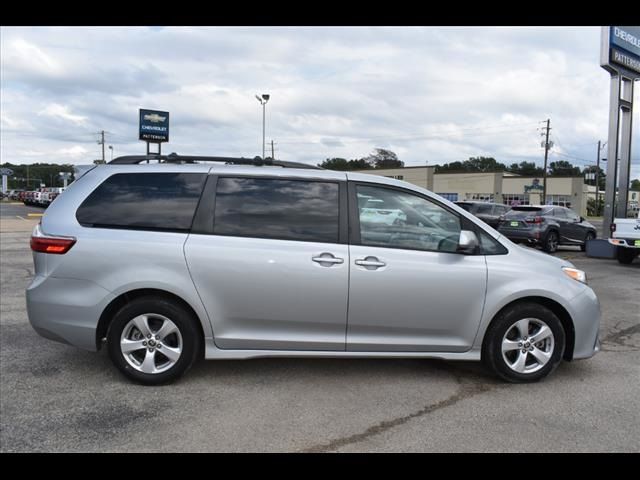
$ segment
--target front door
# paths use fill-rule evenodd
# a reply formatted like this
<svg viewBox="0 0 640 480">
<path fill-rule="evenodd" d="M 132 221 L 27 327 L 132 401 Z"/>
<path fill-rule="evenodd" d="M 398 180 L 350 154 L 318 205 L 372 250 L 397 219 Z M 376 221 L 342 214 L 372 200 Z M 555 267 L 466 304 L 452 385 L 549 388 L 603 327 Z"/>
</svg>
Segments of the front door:
<svg viewBox="0 0 640 480">
<path fill-rule="evenodd" d="M 408 190 L 359 183 L 350 185 L 350 202 L 352 225 L 350 256 L 351 260 L 347 338 L 347 351 L 436 351 L 459 352 L 468 350 L 472 345 L 478 329 L 484 305 L 487 271 L 484 255 L 464 255 L 456 252 L 462 221 L 458 214 L 438 203 Z"/>
<path fill-rule="evenodd" d="M 212 322 L 216 347 L 224 349 L 328 350 L 345 350 L 349 264 L 349 253 L 346 238 L 346 216 L 340 228 L 339 200 L 346 195 L 345 183 L 337 181 L 313 181 L 301 179 L 220 176 L 217 180 L 210 232 L 190 234 L 185 246 L 185 256 L 194 282 Z"/>
</svg>

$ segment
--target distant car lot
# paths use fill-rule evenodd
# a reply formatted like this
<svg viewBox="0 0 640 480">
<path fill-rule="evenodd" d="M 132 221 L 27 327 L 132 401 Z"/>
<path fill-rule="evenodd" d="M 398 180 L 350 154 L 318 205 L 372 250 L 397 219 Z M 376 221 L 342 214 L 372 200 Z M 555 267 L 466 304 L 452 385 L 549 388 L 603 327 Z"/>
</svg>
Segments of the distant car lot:
<svg viewBox="0 0 640 480">
<path fill-rule="evenodd" d="M 40 338 L 27 323 L 24 294 L 33 272 L 28 233 L 38 218 L 8 218 L 2 205 L 1 271 L 0 400 L 0 448 L 3 452 L 20 451 L 572 451 L 640 451 L 639 415 L 640 409 L 640 384 L 629 380 L 638 376 L 640 358 L 640 261 L 624 267 L 613 260 L 588 259 L 577 247 L 562 247 L 556 255 L 565 257 L 587 272 L 589 281 L 601 300 L 603 313 L 601 329 L 602 351 L 593 359 L 561 365 L 554 375 L 541 383 L 529 385 L 504 385 L 475 364 L 416 360 L 384 360 L 274 359 L 199 363 L 185 379 L 173 385 L 152 389 L 132 384 L 111 367 L 106 353 L 90 353 Z M 7 222 L 23 227 L 21 232 L 6 228 Z"/>
</svg>

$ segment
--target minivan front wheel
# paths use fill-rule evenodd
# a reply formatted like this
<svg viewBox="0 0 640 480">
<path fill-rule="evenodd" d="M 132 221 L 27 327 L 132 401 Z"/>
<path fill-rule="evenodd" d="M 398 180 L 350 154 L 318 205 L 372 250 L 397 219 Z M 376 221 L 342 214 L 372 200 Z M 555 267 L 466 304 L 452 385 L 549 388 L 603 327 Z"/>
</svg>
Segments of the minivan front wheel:
<svg viewBox="0 0 640 480">
<path fill-rule="evenodd" d="M 107 344 L 110 357 L 117 368 L 129 378 L 140 383 L 151 385 L 168 383 L 175 380 L 185 373 L 193 364 L 199 351 L 200 337 L 191 314 L 179 303 L 160 297 L 142 297 L 132 301 L 121 308 L 112 319 L 107 335 Z"/>
<path fill-rule="evenodd" d="M 561 323 L 554 313 L 542 305 L 533 303 L 521 303 L 508 308 L 494 321 L 487 332 L 483 348 L 483 359 L 492 371 L 504 380 L 516 383 L 533 382 L 542 379 L 554 370 L 560 362 L 564 353 L 565 339 L 565 333 Z"/>
</svg>

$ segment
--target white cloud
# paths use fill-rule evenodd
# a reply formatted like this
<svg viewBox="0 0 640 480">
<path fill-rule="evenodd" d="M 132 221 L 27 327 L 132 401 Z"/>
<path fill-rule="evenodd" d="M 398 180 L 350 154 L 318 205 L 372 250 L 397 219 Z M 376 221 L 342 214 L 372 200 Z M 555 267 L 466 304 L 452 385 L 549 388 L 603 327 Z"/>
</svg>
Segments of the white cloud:
<svg viewBox="0 0 640 480">
<path fill-rule="evenodd" d="M 37 113 L 41 116 L 46 116 L 56 118 L 60 118 L 75 124 L 78 125 L 82 125 L 86 123 L 87 117 L 79 115 L 75 115 L 70 112 L 68 106 L 67 106 L 54 103 L 49 105 L 43 110 Z"/>
<path fill-rule="evenodd" d="M 144 144 L 137 141 L 137 109 L 156 108 L 171 112 L 171 142 L 162 149 L 171 152 L 253 156 L 261 153 L 262 109 L 253 95 L 271 93 L 266 109 L 268 143 L 273 138 L 279 158 L 315 163 L 329 157 L 359 158 L 368 154 L 376 147 L 392 148 L 409 165 L 460 160 L 479 155 L 490 155 L 507 164 L 525 160 L 543 163 L 538 123 L 551 117 L 553 141 L 582 166 L 595 162 L 595 143 L 607 140 L 609 75 L 599 66 L 600 27 L 398 28 L 275 28 L 206 28 L 184 27 L 162 28 L 2 28 L 1 62 L 2 70 L 2 161 L 21 162 L 41 161 L 34 152 L 53 152 L 58 161 L 86 162 L 101 157 L 96 132 L 107 130 L 106 140 L 118 155 L 144 152 Z M 640 176 L 638 148 L 634 154 L 633 176 Z"/>
</svg>

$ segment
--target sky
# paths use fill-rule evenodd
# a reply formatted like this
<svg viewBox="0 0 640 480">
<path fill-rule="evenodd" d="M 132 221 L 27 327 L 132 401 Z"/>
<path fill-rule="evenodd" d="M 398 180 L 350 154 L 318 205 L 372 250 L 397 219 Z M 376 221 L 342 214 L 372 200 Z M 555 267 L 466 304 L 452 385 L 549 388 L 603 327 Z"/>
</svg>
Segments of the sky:
<svg viewBox="0 0 640 480">
<path fill-rule="evenodd" d="M 329 157 L 362 158 L 379 148 L 392 150 L 409 166 L 462 161 L 475 156 L 490 156 L 507 165 L 527 160 L 543 165 L 542 126 L 550 118 L 553 147 L 548 161 L 567 160 L 578 166 L 595 165 L 598 140 L 607 141 L 610 76 L 599 64 L 600 27 L 204 27 L 94 27 L 46 28 L 4 27 L 0 29 L 1 95 L 0 162 L 21 163 L 43 162 L 85 164 L 102 157 L 99 131 L 105 130 L 105 157 L 146 153 L 145 143 L 138 140 L 138 109 L 143 108 L 170 111 L 170 142 L 162 146 L 163 153 L 253 157 L 262 154 L 262 108 L 254 95 L 266 93 L 271 96 L 266 106 L 266 139 L 269 156 L 272 139 L 277 159 L 316 164 Z M 639 106 L 635 110 L 631 178 L 640 178 Z"/>
</svg>

